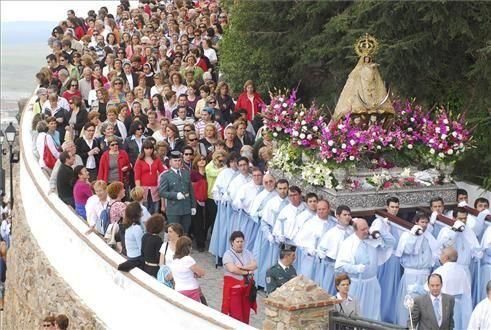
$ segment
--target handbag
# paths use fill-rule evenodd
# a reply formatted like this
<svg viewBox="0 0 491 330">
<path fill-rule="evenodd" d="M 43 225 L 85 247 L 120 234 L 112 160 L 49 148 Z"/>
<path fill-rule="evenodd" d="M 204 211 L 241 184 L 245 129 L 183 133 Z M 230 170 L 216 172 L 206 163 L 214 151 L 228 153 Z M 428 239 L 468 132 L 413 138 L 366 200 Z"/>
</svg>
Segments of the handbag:
<svg viewBox="0 0 491 330">
<path fill-rule="evenodd" d="M 203 305 L 208 306 L 208 304 L 206 298 L 202 292 L 200 287 L 200 300 Z"/>
<path fill-rule="evenodd" d="M 254 276 L 252 274 L 248 275 L 243 275 L 245 284 L 249 286 L 250 287 L 249 294 L 249 301 L 250 303 L 254 303 L 256 301 L 257 297 L 257 288 L 255 284 Z M 241 264 L 243 267 L 244 265 L 240 258 L 236 255 L 232 249 L 229 249 L 232 253 L 238 260 Z"/>
<path fill-rule="evenodd" d="M 49 169 L 53 169 L 57 160 L 53 155 L 50 150 L 47 143 L 47 134 L 45 137 L 44 149 L 43 156 L 43 160 L 45 164 Z"/>
</svg>

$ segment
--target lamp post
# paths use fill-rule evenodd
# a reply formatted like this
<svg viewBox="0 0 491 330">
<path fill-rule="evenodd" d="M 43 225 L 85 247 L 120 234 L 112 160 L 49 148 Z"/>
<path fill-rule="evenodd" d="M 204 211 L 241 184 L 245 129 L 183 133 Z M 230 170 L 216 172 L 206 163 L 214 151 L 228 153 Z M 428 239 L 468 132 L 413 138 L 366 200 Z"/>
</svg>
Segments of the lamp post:
<svg viewBox="0 0 491 330">
<path fill-rule="evenodd" d="M 9 159 L 10 181 L 10 208 L 13 209 L 14 198 L 13 193 L 13 145 L 16 137 L 17 131 L 12 122 L 11 121 L 5 131 L 5 136 L 7 141 L 9 145 Z"/>
<path fill-rule="evenodd" d="M 0 197 L 4 195 L 5 191 L 5 173 L 3 167 L 3 156 L 4 152 L 3 148 L 3 144 L 5 137 L 5 136 L 2 130 L 0 128 Z"/>
</svg>

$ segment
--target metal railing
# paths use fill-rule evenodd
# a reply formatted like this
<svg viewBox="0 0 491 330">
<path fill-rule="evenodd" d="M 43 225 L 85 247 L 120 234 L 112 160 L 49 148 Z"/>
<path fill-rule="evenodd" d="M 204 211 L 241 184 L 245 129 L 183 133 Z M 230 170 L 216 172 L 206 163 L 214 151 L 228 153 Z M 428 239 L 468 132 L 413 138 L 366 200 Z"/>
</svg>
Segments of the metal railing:
<svg viewBox="0 0 491 330">
<path fill-rule="evenodd" d="M 392 324 L 361 317 L 355 316 L 349 316 L 345 314 L 335 311 L 331 311 L 329 315 L 329 330 L 391 330 L 389 329 L 398 330 L 406 329 L 408 328 Z"/>
</svg>

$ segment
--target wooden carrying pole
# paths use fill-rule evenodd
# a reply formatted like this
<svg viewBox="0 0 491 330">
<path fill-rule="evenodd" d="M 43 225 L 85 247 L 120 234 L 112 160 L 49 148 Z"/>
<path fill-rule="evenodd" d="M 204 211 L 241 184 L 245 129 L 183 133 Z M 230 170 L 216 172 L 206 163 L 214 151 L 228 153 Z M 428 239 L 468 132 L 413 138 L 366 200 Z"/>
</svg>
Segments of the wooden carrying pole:
<svg viewBox="0 0 491 330">
<path fill-rule="evenodd" d="M 477 217 L 478 216 L 480 212 L 477 210 L 468 206 L 464 206 L 466 207 L 463 207 L 468 213 L 472 215 Z M 491 214 L 488 214 L 485 218 L 485 220 L 491 222 Z"/>
<path fill-rule="evenodd" d="M 442 214 L 438 214 L 437 219 L 438 220 L 443 223 L 449 226 L 453 226 L 455 220 L 452 219 Z M 421 207 L 418 207 L 418 211 L 419 210 L 427 214 L 431 215 L 431 213 L 432 213 L 430 209 Z"/>
<path fill-rule="evenodd" d="M 376 214 L 384 218 L 388 218 L 389 220 L 390 221 L 408 230 L 412 230 L 413 224 L 401 218 L 391 214 L 385 210 L 375 210 L 375 214 Z"/>
</svg>

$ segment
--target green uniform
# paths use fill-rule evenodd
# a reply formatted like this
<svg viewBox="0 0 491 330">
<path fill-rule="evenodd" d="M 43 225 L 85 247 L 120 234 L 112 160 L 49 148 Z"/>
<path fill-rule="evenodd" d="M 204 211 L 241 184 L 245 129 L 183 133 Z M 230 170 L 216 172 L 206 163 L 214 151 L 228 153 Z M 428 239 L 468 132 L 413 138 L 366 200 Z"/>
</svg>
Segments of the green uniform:
<svg viewBox="0 0 491 330">
<path fill-rule="evenodd" d="M 278 288 L 280 287 L 291 279 L 297 276 L 296 270 L 292 265 L 286 268 L 286 270 L 281 267 L 279 263 L 277 263 L 269 269 L 266 273 L 266 289 L 268 294 L 270 294 Z"/>
</svg>

